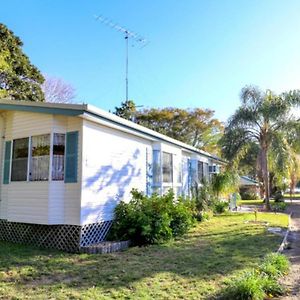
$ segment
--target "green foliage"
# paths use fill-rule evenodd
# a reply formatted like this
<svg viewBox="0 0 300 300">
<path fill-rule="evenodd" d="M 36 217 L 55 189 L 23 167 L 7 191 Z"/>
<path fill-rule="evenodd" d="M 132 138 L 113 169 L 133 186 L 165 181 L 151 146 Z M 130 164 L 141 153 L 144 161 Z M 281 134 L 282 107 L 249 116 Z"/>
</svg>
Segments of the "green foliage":
<svg viewBox="0 0 300 300">
<path fill-rule="evenodd" d="M 170 108 L 155 109 L 155 108 L 138 111 L 136 115 L 136 122 L 139 124 L 178 140 L 209 152 L 212 153 L 218 154 L 220 149 L 219 148 L 218 143 L 223 131 L 223 125 L 219 120 L 213 117 L 214 111 L 208 109 L 204 110 L 199 108 L 191 109 L 183 109 L 168 107 Z"/>
<path fill-rule="evenodd" d="M 280 191 L 276 191 L 274 195 L 274 198 L 275 202 L 280 202 L 284 201 L 284 197 L 283 192 L 279 190 Z"/>
<path fill-rule="evenodd" d="M 240 191 L 240 195 L 242 200 L 259 200 L 260 198 L 256 193 L 248 191 Z"/>
<path fill-rule="evenodd" d="M 4 98 L 19 100 L 40 101 L 44 101 L 44 95 L 41 89 L 41 84 L 43 83 L 44 79 L 42 75 L 38 69 L 30 63 L 29 58 L 23 53 L 22 48 L 23 44 L 19 37 L 15 36 L 13 32 L 6 27 L 5 25 L 0 23 L 0 98 Z"/>
<path fill-rule="evenodd" d="M 217 198 L 222 194 L 228 194 L 234 192 L 239 189 L 238 188 L 239 181 L 239 177 L 235 172 L 228 170 L 225 171 L 215 175 L 212 178 L 212 191 Z"/>
<path fill-rule="evenodd" d="M 122 102 L 120 107 L 115 107 L 114 115 L 115 114 L 118 116 L 131 121 L 135 121 L 135 117 L 137 110 L 136 112 L 136 107 L 135 103 L 131 100 L 127 100 L 123 102 Z"/>
<path fill-rule="evenodd" d="M 267 255 L 264 259 L 262 265 L 258 269 L 243 273 L 239 278 L 235 278 L 231 281 L 223 292 L 221 299 L 254 300 L 259 300 L 264 299 L 267 297 L 272 297 L 281 295 L 284 293 L 284 289 L 278 281 L 278 278 L 282 276 L 288 272 L 289 268 L 289 263 L 287 259 L 284 255 L 272 253 Z"/>
<path fill-rule="evenodd" d="M 276 212 L 283 212 L 285 211 L 287 207 L 287 203 L 283 202 L 275 202 L 275 203 L 271 205 L 272 210 Z"/>
<path fill-rule="evenodd" d="M 175 201 L 173 192 L 171 190 L 166 194 L 162 196 L 155 194 L 149 197 L 146 196 L 136 190 L 132 190 L 132 198 L 129 203 L 121 202 L 115 207 L 115 219 L 111 229 L 109 239 L 128 240 L 137 245 L 160 243 L 172 239 L 170 238 L 185 234 L 193 224 L 194 205 L 192 201 L 181 199 Z"/>
<path fill-rule="evenodd" d="M 265 298 L 265 294 L 262 282 L 261 277 L 256 274 L 257 273 L 253 272 L 248 272 L 244 274 L 239 278 L 231 282 L 225 291 L 221 299 L 226 300 L 233 300 L 231 299 L 240 300 L 262 300 Z"/>
<path fill-rule="evenodd" d="M 209 181 L 205 180 L 203 180 L 201 186 L 200 186 L 196 183 L 192 188 L 192 199 L 194 200 L 195 204 L 195 208 L 196 218 L 200 221 L 204 218 L 205 220 L 206 216 L 203 213 L 209 211 L 211 207 L 212 207 L 215 200 L 212 194 L 212 187 Z"/>
<path fill-rule="evenodd" d="M 294 156 L 294 145 L 293 141 L 298 139 L 300 133 L 298 119 L 290 112 L 295 108 L 300 105 L 300 91 L 298 90 L 277 95 L 268 90 L 264 92 L 255 87 L 250 87 L 242 88 L 241 97 L 241 105 L 236 111 L 229 121 L 224 131 L 224 135 L 221 140 L 222 152 L 224 157 L 237 165 L 242 158 L 246 157 L 251 148 L 254 152 L 252 154 L 257 153 L 257 163 L 258 167 L 257 171 L 263 179 L 267 208 L 269 205 L 269 175 L 270 167 L 273 166 L 276 172 L 282 174 L 287 172 L 290 167 L 292 161 L 290 157 Z M 250 161 L 254 162 L 254 156 Z M 256 145 L 256 149 L 252 148 Z"/>
<path fill-rule="evenodd" d="M 267 254 L 262 264 L 259 269 L 261 273 L 263 273 L 270 277 L 277 278 L 282 276 L 286 274 L 289 270 L 290 264 L 288 260 L 284 255 L 280 254 L 270 253 L 271 254 Z"/>
<path fill-rule="evenodd" d="M 229 205 L 228 202 L 220 201 L 218 201 L 214 203 L 213 210 L 214 213 L 219 214 L 223 213 L 227 210 Z"/>
</svg>

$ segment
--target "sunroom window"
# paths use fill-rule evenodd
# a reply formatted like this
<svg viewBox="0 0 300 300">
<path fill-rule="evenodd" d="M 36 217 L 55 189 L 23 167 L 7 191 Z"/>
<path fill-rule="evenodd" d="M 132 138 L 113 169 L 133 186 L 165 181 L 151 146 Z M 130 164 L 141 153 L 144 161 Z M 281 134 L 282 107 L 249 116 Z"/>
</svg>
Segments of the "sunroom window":
<svg viewBox="0 0 300 300">
<path fill-rule="evenodd" d="M 203 162 L 199 161 L 198 162 L 198 182 L 201 183 L 203 179 L 204 175 L 204 166 Z"/>
<path fill-rule="evenodd" d="M 173 158 L 171 153 L 169 153 L 163 152 L 163 164 L 162 168 L 163 174 L 163 182 L 168 183 L 172 183 L 173 181 Z"/>
<path fill-rule="evenodd" d="M 45 135 L 33 136 L 31 139 L 31 147 L 30 166 L 29 181 L 47 181 L 49 178 L 50 151 L 50 133 Z"/>
<path fill-rule="evenodd" d="M 27 179 L 28 157 L 28 148 L 29 138 L 22 138 L 20 139 L 15 139 L 13 142 L 12 166 L 11 171 L 11 181 L 26 181 Z"/>
<path fill-rule="evenodd" d="M 64 180 L 64 168 L 65 148 L 65 134 L 58 133 L 54 133 L 53 142 L 53 149 L 52 170 L 52 180 L 56 181 L 63 180 Z"/>
<path fill-rule="evenodd" d="M 161 179 L 161 160 L 160 151 L 158 150 L 153 150 L 153 185 L 155 186 L 160 185 Z"/>
</svg>

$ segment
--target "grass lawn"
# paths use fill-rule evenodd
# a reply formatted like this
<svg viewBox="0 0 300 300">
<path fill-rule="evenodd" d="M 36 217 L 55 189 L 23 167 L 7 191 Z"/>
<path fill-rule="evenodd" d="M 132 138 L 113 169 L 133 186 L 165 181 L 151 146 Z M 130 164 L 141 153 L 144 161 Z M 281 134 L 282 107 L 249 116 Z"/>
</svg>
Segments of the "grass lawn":
<svg viewBox="0 0 300 300">
<path fill-rule="evenodd" d="M 241 200 L 237 201 L 237 204 L 238 206 L 243 205 L 262 205 L 264 204 L 262 199 L 258 199 L 260 200 Z M 274 200 L 270 200 L 270 204 L 273 204 L 274 202 Z"/>
<path fill-rule="evenodd" d="M 292 194 L 291 197 L 294 198 L 300 198 L 300 194 Z M 287 199 L 291 198 L 290 197 L 290 194 L 284 194 L 284 198 Z"/>
<path fill-rule="evenodd" d="M 219 290 L 225 280 L 243 270 L 257 265 L 265 254 L 277 250 L 282 238 L 267 232 L 265 226 L 244 222 L 255 218 L 253 214 L 230 214 L 215 217 L 209 221 L 200 223 L 181 239 L 166 244 L 143 247 L 134 247 L 124 252 L 103 255 L 69 254 L 53 251 L 35 249 L 31 247 L 0 242 L 0 299 L 176 299 L 202 299 L 212 295 Z M 287 227 L 288 217 L 283 214 L 276 214 L 258 213 L 258 220 L 267 221 L 273 226 Z"/>
</svg>

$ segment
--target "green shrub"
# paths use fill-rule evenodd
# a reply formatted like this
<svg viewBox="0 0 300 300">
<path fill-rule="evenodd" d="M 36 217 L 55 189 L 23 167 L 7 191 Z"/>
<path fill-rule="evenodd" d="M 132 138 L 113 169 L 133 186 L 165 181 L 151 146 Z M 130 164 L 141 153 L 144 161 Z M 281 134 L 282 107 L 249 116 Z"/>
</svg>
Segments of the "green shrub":
<svg viewBox="0 0 300 300">
<path fill-rule="evenodd" d="M 220 201 L 218 201 L 214 203 L 213 210 L 214 213 L 219 214 L 223 213 L 227 210 L 229 205 L 228 202 Z"/>
<path fill-rule="evenodd" d="M 282 212 L 286 210 L 287 206 L 288 205 L 284 202 L 277 202 L 272 205 L 271 206 L 272 210 L 278 212 Z"/>
<path fill-rule="evenodd" d="M 272 253 L 267 255 L 264 259 L 262 265 L 258 269 L 243 273 L 240 277 L 232 279 L 229 283 L 227 287 L 222 291 L 221 299 L 227 300 L 231 299 L 244 300 L 258 300 L 272 297 L 276 296 L 283 295 L 285 291 L 281 284 L 277 281 L 279 277 L 288 272 L 289 267 L 289 263 L 287 259 L 284 255 Z"/>
<path fill-rule="evenodd" d="M 212 205 L 214 201 L 213 197 L 212 196 L 213 192 L 212 191 L 212 187 L 209 181 L 203 179 L 200 187 L 197 182 L 192 186 L 191 193 L 192 193 L 192 197 L 195 203 L 196 213 L 199 214 L 209 209 Z"/>
<path fill-rule="evenodd" d="M 210 210 L 205 210 L 207 211 L 202 211 L 202 212 L 196 215 L 197 220 L 200 221 L 205 221 L 211 219 L 213 216 L 213 212 Z"/>
<path fill-rule="evenodd" d="M 271 253 L 266 256 L 264 260 L 262 265 L 260 267 L 260 272 L 265 274 L 269 276 L 270 277 L 277 278 L 287 273 L 289 269 L 290 265 L 288 259 L 284 255 L 276 253 Z"/>
<path fill-rule="evenodd" d="M 275 202 L 280 202 L 284 201 L 284 195 L 282 191 L 276 191 L 274 195 L 274 198 Z"/>
<path fill-rule="evenodd" d="M 195 213 L 194 214 L 195 209 L 195 205 L 194 202 L 183 198 L 179 198 L 176 203 L 172 203 L 171 208 L 169 213 L 171 218 L 171 222 L 170 225 L 172 232 L 173 236 L 179 236 L 185 234 L 194 223 L 194 218 L 192 217 Z"/>
<path fill-rule="evenodd" d="M 252 272 L 247 272 L 240 277 L 230 282 L 228 286 L 223 293 L 220 299 L 229 300 L 262 300 L 265 298 L 265 294 L 261 278 L 258 273 Z"/>
<path fill-rule="evenodd" d="M 240 195 L 242 200 L 259 200 L 260 198 L 256 193 L 247 191 L 240 191 Z"/>
<path fill-rule="evenodd" d="M 272 298 L 275 296 L 279 296 L 284 294 L 285 290 L 281 284 L 274 278 L 266 276 L 262 276 L 261 282 L 262 286 L 262 288 L 268 298 Z"/>
<path fill-rule="evenodd" d="M 131 240 L 132 244 L 139 245 L 159 243 L 168 240 L 176 236 L 186 233 L 193 223 L 194 206 L 193 202 L 189 200 L 179 199 L 175 201 L 173 192 L 171 191 L 161 197 L 156 194 L 148 197 L 136 190 L 131 191 L 132 197 L 130 203 L 120 202 L 115 209 L 115 219 L 109 234 L 108 239 L 119 240 Z"/>
</svg>

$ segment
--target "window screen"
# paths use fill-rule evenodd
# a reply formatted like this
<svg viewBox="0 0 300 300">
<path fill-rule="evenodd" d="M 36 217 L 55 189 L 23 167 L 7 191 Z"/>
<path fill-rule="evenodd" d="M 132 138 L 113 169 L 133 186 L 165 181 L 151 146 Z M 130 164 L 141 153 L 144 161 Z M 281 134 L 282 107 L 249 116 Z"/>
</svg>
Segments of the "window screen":
<svg viewBox="0 0 300 300">
<path fill-rule="evenodd" d="M 64 180 L 64 168 L 65 148 L 65 134 L 55 133 L 54 132 L 53 143 L 53 148 L 52 169 L 52 180 L 56 181 L 63 180 Z"/>
<path fill-rule="evenodd" d="M 11 181 L 25 181 L 27 180 L 27 176 L 28 154 L 28 146 L 29 138 L 22 138 L 20 139 L 15 139 L 13 142 L 13 147 L 12 164 L 11 177 Z"/>
<path fill-rule="evenodd" d="M 204 173 L 204 167 L 203 162 L 199 161 L 198 161 L 198 182 L 201 183 L 203 179 Z"/>
<path fill-rule="evenodd" d="M 153 150 L 153 181 L 153 185 L 160 185 L 161 181 L 161 164 L 160 151 L 158 150 Z"/>
<path fill-rule="evenodd" d="M 163 153 L 163 182 L 170 183 L 174 182 L 173 181 L 173 159 L 172 154 L 164 152 Z"/>
<path fill-rule="evenodd" d="M 50 133 L 45 135 L 33 136 L 31 139 L 31 150 L 30 167 L 29 180 L 32 181 L 44 181 L 48 180 L 49 176 L 50 149 Z"/>
</svg>

